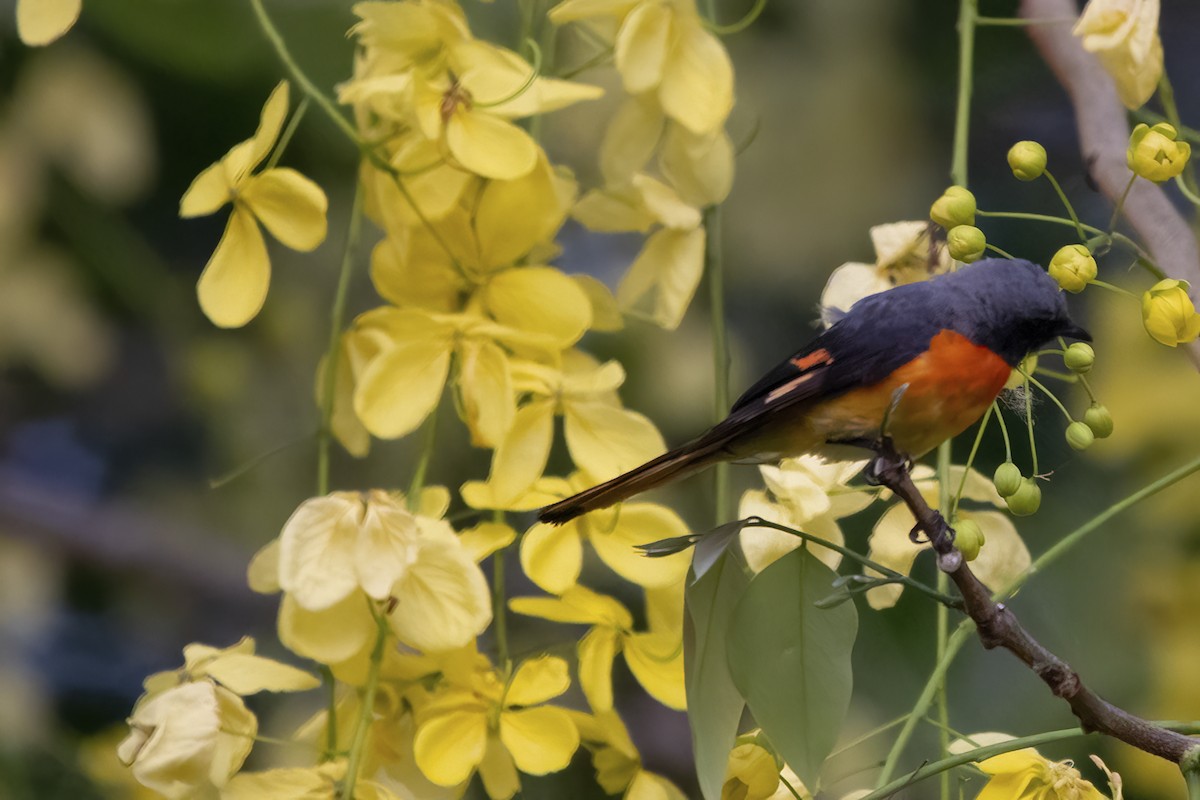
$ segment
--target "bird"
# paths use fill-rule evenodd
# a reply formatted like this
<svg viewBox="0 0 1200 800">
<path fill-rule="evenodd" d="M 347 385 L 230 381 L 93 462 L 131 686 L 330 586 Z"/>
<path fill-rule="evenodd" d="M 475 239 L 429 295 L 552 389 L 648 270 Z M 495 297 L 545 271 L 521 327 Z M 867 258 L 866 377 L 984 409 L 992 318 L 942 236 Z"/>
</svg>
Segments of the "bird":
<svg viewBox="0 0 1200 800">
<path fill-rule="evenodd" d="M 886 434 L 898 452 L 917 459 L 977 421 L 1000 393 L 1013 371 L 1029 352 L 1059 337 L 1091 341 L 1091 335 L 1070 318 L 1062 288 L 1041 266 L 1023 259 L 984 259 L 924 281 L 899 285 L 859 300 L 825 330 L 750 386 L 733 405 L 727 417 L 694 439 L 623 474 L 538 510 L 538 520 L 557 525 L 671 482 L 722 461 L 764 463 L 812 452 L 828 452 L 829 446 L 876 441 Z"/>
</svg>

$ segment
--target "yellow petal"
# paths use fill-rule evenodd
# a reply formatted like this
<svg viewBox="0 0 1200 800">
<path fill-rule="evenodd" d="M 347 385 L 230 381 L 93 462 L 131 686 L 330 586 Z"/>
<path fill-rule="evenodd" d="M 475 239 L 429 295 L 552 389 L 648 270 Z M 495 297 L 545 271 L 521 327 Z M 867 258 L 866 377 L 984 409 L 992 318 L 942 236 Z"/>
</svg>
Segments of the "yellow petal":
<svg viewBox="0 0 1200 800">
<path fill-rule="evenodd" d="M 374 600 L 384 600 L 389 596 L 395 583 L 403 578 L 418 557 L 420 531 L 415 517 L 404 507 L 399 505 L 385 494 L 373 492 L 371 501 L 367 504 L 366 513 L 356 531 L 353 554 L 357 583 Z"/>
<path fill-rule="evenodd" d="M 487 582 L 480 568 L 457 540 L 423 542 L 416 560 L 393 590 L 396 604 L 388 619 L 392 629 L 401 641 L 423 651 L 436 652 L 462 647 L 483 631 L 492 620 L 491 599 Z"/>
<path fill-rule="evenodd" d="M 627 471 L 662 453 L 666 446 L 656 427 L 644 415 L 599 401 L 572 401 L 567 404 L 565 415 L 565 438 L 572 458 L 576 465 L 596 481 L 605 480 Z"/>
<path fill-rule="evenodd" d="M 354 562 L 354 554 L 363 512 L 362 503 L 352 493 L 337 493 L 323 497 L 313 498 L 302 503 L 286 522 L 280 536 L 279 565 L 279 582 L 282 589 L 290 594 L 299 605 L 310 611 L 319 611 L 335 605 L 355 591 L 359 583 Z"/>
<path fill-rule="evenodd" d="M 639 770 L 628 787 L 623 800 L 684 800 L 687 796 L 673 783 L 664 777 L 645 770 Z"/>
<path fill-rule="evenodd" d="M 144 786 L 172 799 L 188 797 L 212 786 L 209 777 L 216 750 L 216 741 L 220 733 L 221 717 L 216 685 L 207 681 L 178 686 L 155 696 L 138 706 L 130 721 L 132 732 L 119 746 L 118 757 L 132 768 L 133 776 Z M 243 759 L 253 742 L 246 740 Z"/>
<path fill-rule="evenodd" d="M 613 707 L 612 673 L 614 660 L 620 640 L 620 634 L 612 628 L 597 627 L 588 632 L 579 643 L 578 650 L 580 685 L 593 711 L 599 713 L 611 711 Z"/>
<path fill-rule="evenodd" d="M 438 337 L 402 341 L 384 352 L 366 368 L 357 385 L 354 401 L 355 412 L 369 431 L 380 438 L 399 438 L 415 430 L 429 415 L 440 400 L 449 370 L 452 341 Z"/>
<path fill-rule="evenodd" d="M 1024 574 L 1031 564 L 1031 555 L 1008 514 L 1002 512 L 982 511 L 962 512 L 961 517 L 977 522 L 985 535 L 985 543 L 978 556 L 971 564 L 971 569 L 981 581 L 991 588 L 998 590 L 1009 585 L 1020 576 Z"/>
<path fill-rule="evenodd" d="M 533 775 L 542 775 L 565 769 L 579 745 L 579 734 L 570 717 L 563 709 L 548 707 L 540 707 L 514 711 L 505 711 L 500 716 L 500 738 L 512 756 L 517 767 L 523 772 Z"/>
<path fill-rule="evenodd" d="M 621 307 L 627 310 L 636 306 L 643 297 L 649 294 L 654 294 L 651 312 L 655 323 L 667 330 L 674 330 L 680 324 L 702 276 L 705 245 L 705 233 L 703 227 L 688 231 L 665 229 L 657 231 L 650 237 L 618 287 L 617 298 Z"/>
<path fill-rule="evenodd" d="M 466 780 L 484 757 L 487 738 L 487 714 L 471 711 L 451 711 L 430 717 L 419 726 L 414 741 L 414 757 L 418 766 L 429 780 L 441 786 L 455 786 Z"/>
<path fill-rule="evenodd" d="M 564 623 L 598 625 L 621 629 L 632 628 L 633 620 L 629 611 L 616 599 L 578 585 L 569 589 L 559 597 L 514 597 L 509 604 L 511 610 L 518 613 Z"/>
<path fill-rule="evenodd" d="M 615 62 L 626 90 L 629 94 L 636 95 L 657 87 L 662 79 L 671 39 L 672 29 L 675 12 L 669 5 L 657 3 L 642 3 L 631 11 L 622 24 L 615 42 Z"/>
<path fill-rule="evenodd" d="M 464 419 L 471 433 L 472 445 L 479 447 L 495 447 L 508 432 L 516 412 L 514 394 L 507 356 L 496 344 L 487 340 L 466 342 L 460 352 L 458 379 Z"/>
<path fill-rule="evenodd" d="M 514 52 L 479 40 L 470 40 L 454 47 L 450 61 L 462 84 L 472 96 L 474 101 L 489 106 L 488 111 L 502 117 L 513 119 L 553 111 L 583 100 L 597 98 L 604 93 L 599 87 L 568 81 L 542 77 L 531 78 L 534 74 L 534 67 Z"/>
<path fill-rule="evenodd" d="M 330 665 L 344 662 L 370 649 L 377 627 L 368 607 L 365 594 L 356 592 L 330 608 L 316 612 L 306 611 L 289 595 L 284 595 L 280 607 L 278 626 L 280 641 L 296 654 Z"/>
<path fill-rule="evenodd" d="M 863 298 L 891 288 L 891 283 L 887 279 L 885 274 L 874 265 L 855 262 L 848 262 L 836 268 L 827 281 L 820 300 L 823 319 L 829 324 Z"/>
<path fill-rule="evenodd" d="M 305 252 L 313 250 L 325 239 L 327 230 L 326 215 L 328 204 L 326 196 L 319 186 L 295 170 L 287 168 L 275 168 L 254 176 L 246 180 L 240 190 L 241 197 L 249 208 L 275 238 L 290 248 Z"/>
<path fill-rule="evenodd" d="M 724 201 L 732 188 L 734 165 L 734 151 L 732 143 L 723 128 L 709 135 L 698 136 L 682 126 L 676 125 L 670 128 L 663 143 L 659 163 L 664 174 L 685 202 L 697 208 L 718 204 Z"/>
<path fill-rule="evenodd" d="M 663 132 L 665 120 L 660 106 L 647 95 L 628 97 L 617 110 L 607 128 L 600 152 L 600 167 L 606 186 L 622 186 L 628 184 L 636 173 L 641 172 L 655 151 Z"/>
<path fill-rule="evenodd" d="M 921 549 L 909 539 L 909 533 L 916 522 L 904 503 L 897 503 L 886 511 L 876 524 L 869 539 L 869 559 L 906 575 L 910 572 L 913 562 Z M 897 602 L 904 587 L 898 584 L 889 584 L 871 589 L 867 592 L 867 599 L 872 608 L 879 609 L 890 608 Z M 875 574 L 873 570 L 866 569 L 866 574 Z"/>
<path fill-rule="evenodd" d="M 370 451 L 370 434 L 354 412 L 353 399 L 356 383 L 356 372 L 361 366 L 355 352 L 356 338 L 352 330 L 339 337 L 337 362 L 335 368 L 330 425 L 331 431 L 346 451 L 357 458 L 364 458 Z M 315 392 L 318 405 L 322 405 L 326 400 L 325 387 L 327 356 L 319 362 Z"/>
<path fill-rule="evenodd" d="M 230 653 L 219 656 L 204 666 L 202 674 L 208 675 L 236 694 L 244 696 L 263 691 L 305 691 L 320 686 L 320 680 L 307 672 L 269 658 L 246 653 Z"/>
<path fill-rule="evenodd" d="M 560 594 L 574 585 L 578 579 L 582 567 L 583 551 L 578 524 L 572 522 L 562 526 L 539 524 L 534 525 L 523 537 L 520 548 L 520 560 L 523 571 L 535 585 L 553 594 Z"/>
<path fill-rule="evenodd" d="M 17 0 L 17 30 L 21 41 L 30 46 L 40 46 L 48 44 L 65 34 L 75 23 L 81 11 L 81 0 Z"/>
<path fill-rule="evenodd" d="M 733 69 L 728 55 L 720 41 L 703 27 L 698 17 L 677 19 L 677 35 L 663 71 L 659 97 L 666 113 L 696 134 L 708 134 L 720 128 L 733 107 Z"/>
<path fill-rule="evenodd" d="M 656 221 L 655 216 L 644 206 L 640 193 L 630 188 L 618 191 L 594 189 L 588 192 L 577 202 L 572 210 L 572 217 L 589 229 L 598 232 L 620 232 L 635 231 L 644 232 L 650 229 Z"/>
<path fill-rule="evenodd" d="M 583 274 L 576 274 L 570 276 L 584 292 L 591 304 L 592 316 L 591 328 L 596 331 L 607 332 L 613 332 L 621 330 L 624 326 L 624 320 L 616 300 L 611 290 L 603 283 L 592 276 Z"/>
<path fill-rule="evenodd" d="M 520 789 L 520 778 L 511 756 L 500 740 L 498 734 L 489 734 L 484 756 L 479 765 L 478 770 L 486 793 L 491 800 L 507 800 L 515 795 Z"/>
<path fill-rule="evenodd" d="M 1028 770 L 1044 770 L 1048 765 L 1048 761 L 1033 748 L 1023 748 L 994 756 L 977 763 L 981 770 L 990 775 L 997 775 L 1005 773 L 1018 773 Z"/>
<path fill-rule="evenodd" d="M 481 194 L 475 214 L 475 228 L 484 267 L 493 268 L 511 265 L 534 248 L 536 244 L 551 238 L 564 221 L 569 206 L 559 194 L 553 168 L 543 154 L 539 153 L 537 164 L 528 174 L 514 180 L 490 181 Z"/>
<path fill-rule="evenodd" d="M 487 178 L 510 180 L 526 175 L 537 165 L 538 147 L 526 132 L 512 123 L 486 112 L 460 109 L 451 117 L 446 126 L 446 141 L 451 153 L 464 168 Z"/>
<path fill-rule="evenodd" d="M 683 201 L 675 189 L 647 175 L 639 174 L 632 179 L 632 185 L 640 194 L 643 205 L 656 219 L 666 227 L 678 230 L 692 230 L 698 227 L 702 220 L 700 212 L 697 208 Z"/>
<path fill-rule="evenodd" d="M 329 770 L 323 765 L 317 767 L 272 769 L 259 772 L 244 772 L 234 776 L 230 783 L 222 789 L 221 800 L 333 800 L 336 796 L 336 779 L 329 774 Z"/>
<path fill-rule="evenodd" d="M 244 147 L 236 147 L 226 156 L 225 160 L 231 183 L 237 186 L 247 174 L 265 159 L 277 141 L 285 121 L 289 105 L 289 85 L 287 81 L 281 81 L 272 91 L 262 110 L 258 126 L 252 138 L 243 143 Z"/>
<path fill-rule="evenodd" d="M 249 587 L 252 591 L 263 594 L 275 594 L 282 590 L 279 584 L 279 539 L 275 538 L 265 545 L 252 557 L 247 569 L 247 579 Z"/>
<path fill-rule="evenodd" d="M 551 9 L 548 16 L 556 24 L 599 16 L 609 16 L 622 17 L 641 1 L 639 0 L 563 0 Z"/>
<path fill-rule="evenodd" d="M 493 458 L 489 483 L 496 501 L 506 503 L 521 495 L 540 477 L 548 459 L 553 435 L 553 424 L 555 403 L 551 398 L 528 403 L 517 411 L 508 434 L 496 449 Z"/>
<path fill-rule="evenodd" d="M 240 327 L 255 317 L 265 302 L 270 280 L 270 265 L 264 239 L 252 214 L 236 205 L 221 240 L 201 275 L 197 285 L 199 303 L 206 316 L 217 326 L 227 328 Z"/>
<path fill-rule="evenodd" d="M 636 633 L 625 638 L 624 653 L 627 664 L 637 680 L 650 695 L 668 707 L 680 710 L 686 709 L 686 695 L 684 681 L 683 647 L 681 638 L 659 633 Z"/>
<path fill-rule="evenodd" d="M 403 244 L 393 237 L 383 239 L 372 252 L 370 271 L 373 284 L 383 298 L 400 307 L 412 306 L 430 311 L 450 313 L 459 310 L 461 299 L 468 287 L 446 253 L 431 236 L 415 233 Z"/>
<path fill-rule="evenodd" d="M 510 682 L 504 701 L 506 706 L 520 707 L 539 704 L 562 694 L 570 687 L 568 666 L 565 660 L 554 656 L 540 656 L 522 662 Z"/>
<path fill-rule="evenodd" d="M 684 552 L 658 558 L 647 558 L 636 546 L 666 538 L 686 535 L 689 531 L 682 519 L 673 511 L 661 505 L 646 503 L 625 503 L 611 526 L 588 521 L 582 523 L 596 552 L 605 563 L 623 578 L 646 588 L 661 588 L 675 584 L 685 576 L 692 560 L 690 553 Z"/>
<path fill-rule="evenodd" d="M 210 215 L 233 198 L 232 186 L 229 181 L 227 169 L 222 161 L 209 166 L 195 178 L 181 199 L 179 214 L 182 219 Z"/>
<path fill-rule="evenodd" d="M 484 292 L 485 302 L 491 315 L 503 325 L 549 336 L 564 347 L 575 344 L 591 324 L 591 304 L 587 296 L 577 283 L 557 269 L 543 266 L 533 266 L 506 270 L 495 276 L 488 284 Z"/>
<path fill-rule="evenodd" d="M 506 524 L 493 522 L 484 522 L 461 533 L 459 538 L 465 548 L 469 551 L 476 562 L 480 562 L 497 551 L 505 549 L 516 540 L 516 531 L 510 526 Z"/>
</svg>

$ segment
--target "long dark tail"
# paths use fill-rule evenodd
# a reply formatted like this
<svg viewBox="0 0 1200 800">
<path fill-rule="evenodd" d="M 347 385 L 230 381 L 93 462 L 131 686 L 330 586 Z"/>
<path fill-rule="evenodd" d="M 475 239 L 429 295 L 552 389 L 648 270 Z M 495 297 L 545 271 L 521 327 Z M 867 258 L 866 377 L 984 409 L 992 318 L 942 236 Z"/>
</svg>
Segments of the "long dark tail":
<svg viewBox="0 0 1200 800">
<path fill-rule="evenodd" d="M 554 524 L 561 524 L 588 512 L 614 505 L 632 496 L 676 480 L 729 457 L 722 449 L 723 441 L 707 443 L 694 441 L 666 453 L 622 475 L 539 510 L 538 521 Z"/>
</svg>

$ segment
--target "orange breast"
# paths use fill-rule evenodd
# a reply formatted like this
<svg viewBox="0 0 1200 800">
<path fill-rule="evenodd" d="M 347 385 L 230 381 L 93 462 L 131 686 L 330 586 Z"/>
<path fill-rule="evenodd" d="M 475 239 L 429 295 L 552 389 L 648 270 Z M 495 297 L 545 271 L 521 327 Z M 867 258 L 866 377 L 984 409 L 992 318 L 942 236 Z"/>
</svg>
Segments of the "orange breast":
<svg viewBox="0 0 1200 800">
<path fill-rule="evenodd" d="M 928 351 L 898 369 L 878 385 L 859 388 L 813 407 L 806 416 L 807 430 L 802 437 L 816 444 L 830 439 L 860 436 L 871 437 L 878 435 L 881 423 L 896 391 L 904 384 L 908 385 L 890 418 L 888 431 L 901 451 L 917 456 L 924 454 L 945 440 L 961 432 L 979 419 L 996 397 L 1011 373 L 1011 369 L 1004 360 L 985 347 L 976 345 L 956 332 L 944 330 L 932 338 Z"/>
</svg>

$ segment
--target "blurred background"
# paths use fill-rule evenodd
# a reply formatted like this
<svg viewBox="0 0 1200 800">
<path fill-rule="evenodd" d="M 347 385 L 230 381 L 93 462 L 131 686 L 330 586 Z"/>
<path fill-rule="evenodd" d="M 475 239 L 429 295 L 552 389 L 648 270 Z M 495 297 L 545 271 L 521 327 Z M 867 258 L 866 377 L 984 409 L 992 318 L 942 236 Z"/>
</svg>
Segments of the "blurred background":
<svg viewBox="0 0 1200 800">
<path fill-rule="evenodd" d="M 317 252 L 305 256 L 271 245 L 274 277 L 264 313 L 240 331 L 217 331 L 197 308 L 193 285 L 222 232 L 225 216 L 179 220 L 177 202 L 195 175 L 253 132 L 262 102 L 283 73 L 243 0 L 86 0 L 80 24 L 51 48 L 30 50 L 16 40 L 12 0 L 0 1 L 0 798 L 123 797 L 130 791 L 112 752 L 146 673 L 177 666 L 188 641 L 227 645 L 250 633 L 263 652 L 288 658 L 273 637 L 275 602 L 246 588 L 245 564 L 315 488 L 315 368 L 328 338 L 329 312 L 349 209 L 356 153 L 319 112 L 308 113 L 284 159 L 322 185 L 330 197 L 330 237 Z M 737 104 L 729 129 L 743 150 L 723 223 L 735 392 L 812 335 L 819 293 L 830 272 L 844 261 L 873 261 L 869 226 L 923 217 L 948 180 L 956 68 L 955 3 L 948 0 L 771 2 L 755 26 L 727 40 L 737 72 Z M 1021 593 L 1013 605 L 1026 625 L 1108 699 L 1151 718 L 1200 719 L 1200 522 L 1196 477 L 1116 519 Z M 1135 302 L 1091 289 L 1072 304 L 1096 338 L 1095 385 L 1116 420 L 1116 433 L 1081 456 L 1065 446 L 1062 415 L 1046 403 L 1038 412 L 1041 464 L 1055 471 L 1040 513 L 1017 523 L 1035 557 L 1093 513 L 1200 452 L 1200 377 L 1182 353 L 1156 345 L 1142 331 Z M 1048 185 L 1013 180 L 1004 153 L 1018 139 L 1038 139 L 1082 218 L 1103 227 L 1111 208 L 1087 183 L 1066 98 L 1018 28 L 979 30 L 970 166 L 971 186 L 984 208 L 1062 213 Z M 622 398 L 657 422 L 670 443 L 688 438 L 712 420 L 709 322 L 703 288 L 679 331 L 665 332 L 633 320 L 621 334 L 590 334 L 583 346 L 599 357 L 618 357 L 631 373 Z M 860 610 L 855 699 L 844 733 L 848 740 L 909 710 L 933 663 L 934 609 L 907 595 L 893 611 Z M 1075 721 L 1016 660 L 971 643 L 950 672 L 951 723 L 959 731 L 999 730 L 1018 735 L 1071 726 Z M 351 73 L 350 1 L 282 0 L 268 5 L 297 57 L 320 86 L 330 89 Z M 645 697 L 626 674 L 620 706 L 649 767 L 694 790 L 686 719 Z M 1186 0 L 1163 0 L 1162 38 L 1183 119 L 1200 123 L 1200 6 Z M 585 187 L 596 184 L 595 152 L 613 103 L 607 99 L 550 116 L 543 137 L 552 158 L 573 167 Z M 1094 738 L 1045 751 L 1054 759 L 1102 753 L 1138 798 L 1181 796 L 1179 773 Z M 334 488 L 399 487 L 412 477 L 414 443 L 378 442 L 365 462 L 337 453 L 332 470 Z M 569 223 L 559 266 L 615 283 L 639 247 L 638 238 L 596 237 Z M 430 481 L 453 487 L 487 473 L 488 453 L 471 449 L 461 425 L 442 425 Z M 1069 237 L 1069 228 L 986 221 L 987 237 L 1005 250 L 1044 263 Z M 478 34 L 512 45 L 518 28 L 515 3 L 464 1 Z M 831 767 L 833 795 L 864 784 L 889 743 L 881 740 Z M 699 477 L 666 495 L 697 528 L 709 524 L 708 478 Z M 256 699 L 266 732 L 285 731 L 310 711 Z M 1116 257 L 1101 262 L 1101 277 L 1142 290 L 1150 283 Z M 378 304 L 365 270 L 367 246 L 352 289 L 352 313 Z M 863 550 L 879 505 L 845 522 L 849 543 Z M 999 437 L 988 436 L 978 464 L 987 475 L 1003 456 Z M 928 727 L 903 762 L 914 767 L 936 740 Z M 562 796 L 560 783 L 530 780 L 527 797 Z M 544 644 L 548 630 L 530 626 L 514 648 Z M 983 14 L 1010 16 L 1016 3 L 982 0 Z M 1062 386 L 1062 398 L 1080 414 L 1087 404 L 1082 392 Z M 751 3 L 722 0 L 721 15 L 735 20 Z M 615 87 L 610 67 L 579 78 Z M 757 470 L 735 468 L 740 487 L 757 484 Z M 512 595 L 533 591 L 514 571 Z M 590 780 L 590 766 L 581 754 L 573 771 Z M 268 766 L 272 754 L 255 752 L 253 766 Z"/>
</svg>

